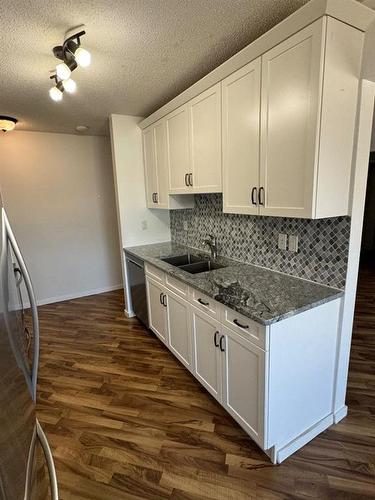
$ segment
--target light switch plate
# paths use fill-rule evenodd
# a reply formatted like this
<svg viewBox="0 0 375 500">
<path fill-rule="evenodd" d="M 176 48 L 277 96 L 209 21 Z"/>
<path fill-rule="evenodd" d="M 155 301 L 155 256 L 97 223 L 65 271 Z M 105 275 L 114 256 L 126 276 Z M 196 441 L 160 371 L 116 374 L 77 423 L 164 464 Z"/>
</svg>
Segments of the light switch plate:
<svg viewBox="0 0 375 500">
<path fill-rule="evenodd" d="M 297 253 L 298 251 L 298 236 L 296 235 L 289 235 L 289 246 L 288 244 L 289 251 Z"/>
<path fill-rule="evenodd" d="M 281 250 L 286 250 L 287 248 L 287 234 L 279 233 L 278 238 L 278 248 Z"/>
</svg>

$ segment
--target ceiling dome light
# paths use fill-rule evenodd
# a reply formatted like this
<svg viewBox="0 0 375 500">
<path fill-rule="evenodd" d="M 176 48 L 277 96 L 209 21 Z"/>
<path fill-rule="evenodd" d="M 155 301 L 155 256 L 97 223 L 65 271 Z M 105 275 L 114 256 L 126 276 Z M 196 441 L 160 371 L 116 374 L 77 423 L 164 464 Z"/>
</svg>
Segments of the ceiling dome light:
<svg viewBox="0 0 375 500">
<path fill-rule="evenodd" d="M 56 66 L 56 73 L 57 77 L 61 80 L 66 80 L 70 78 L 71 72 L 70 68 L 65 63 L 61 63 Z"/>
<path fill-rule="evenodd" d="M 52 100 L 53 100 L 56 102 L 62 101 L 63 95 L 60 89 L 59 89 L 55 86 L 56 87 L 52 87 L 49 91 L 49 94 Z"/>
<path fill-rule="evenodd" d="M 10 131 L 14 129 L 18 121 L 16 118 L 5 116 L 1 116 L 0 114 L 0 129 L 4 132 Z"/>
<path fill-rule="evenodd" d="M 78 47 L 74 53 L 74 56 L 76 61 L 79 66 L 84 68 L 89 66 L 91 62 L 91 54 L 87 50 L 82 48 L 83 47 Z"/>
<path fill-rule="evenodd" d="M 82 133 L 87 132 L 89 129 L 89 127 L 85 125 L 77 125 L 76 127 L 76 131 Z"/>
<path fill-rule="evenodd" d="M 77 87 L 76 83 L 73 79 L 69 78 L 68 80 L 64 80 L 62 83 L 65 90 L 69 93 L 73 93 L 75 92 Z"/>
</svg>

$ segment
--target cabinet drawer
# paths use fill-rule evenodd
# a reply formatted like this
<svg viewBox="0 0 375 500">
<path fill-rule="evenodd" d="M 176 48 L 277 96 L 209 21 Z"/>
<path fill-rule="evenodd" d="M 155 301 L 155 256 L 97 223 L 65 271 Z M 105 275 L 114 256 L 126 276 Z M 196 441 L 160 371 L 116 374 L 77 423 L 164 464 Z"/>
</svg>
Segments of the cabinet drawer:
<svg viewBox="0 0 375 500">
<path fill-rule="evenodd" d="M 266 327 L 229 308 L 224 307 L 222 316 L 222 323 L 248 340 L 250 340 L 255 344 L 265 350 L 268 350 L 268 344 L 266 332 Z"/>
<path fill-rule="evenodd" d="M 188 298 L 188 285 L 173 277 L 167 274 L 166 274 L 165 279 L 166 281 L 166 285 L 168 289 L 186 299 Z"/>
<path fill-rule="evenodd" d="M 215 300 L 198 291 L 193 288 L 189 288 L 189 299 L 192 304 L 196 307 L 203 311 L 207 314 L 219 320 L 220 306 Z"/>
<path fill-rule="evenodd" d="M 165 273 L 161 270 L 147 263 L 145 265 L 145 270 L 146 274 L 153 278 L 155 280 L 161 283 L 165 283 Z"/>
</svg>

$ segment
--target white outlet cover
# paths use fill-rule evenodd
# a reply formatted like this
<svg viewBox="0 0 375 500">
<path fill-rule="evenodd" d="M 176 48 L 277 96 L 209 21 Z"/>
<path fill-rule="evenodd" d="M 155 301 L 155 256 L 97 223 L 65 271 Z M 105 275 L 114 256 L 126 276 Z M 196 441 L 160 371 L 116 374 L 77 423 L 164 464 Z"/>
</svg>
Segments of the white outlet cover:
<svg viewBox="0 0 375 500">
<path fill-rule="evenodd" d="M 286 250 L 287 248 L 287 234 L 279 233 L 278 238 L 278 248 L 281 250 Z"/>
<path fill-rule="evenodd" d="M 289 251 L 297 253 L 298 251 L 298 236 L 296 235 L 290 235 L 289 238 L 289 247 L 288 245 Z"/>
<path fill-rule="evenodd" d="M 185 221 L 183 223 L 183 228 L 186 232 L 188 229 L 188 223 L 189 222 Z"/>
</svg>

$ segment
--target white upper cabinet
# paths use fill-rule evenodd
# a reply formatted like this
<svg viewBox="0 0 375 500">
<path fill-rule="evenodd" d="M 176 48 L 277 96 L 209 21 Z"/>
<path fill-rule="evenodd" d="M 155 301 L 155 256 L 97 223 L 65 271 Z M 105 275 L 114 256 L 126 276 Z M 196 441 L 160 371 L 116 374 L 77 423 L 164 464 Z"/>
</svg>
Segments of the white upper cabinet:
<svg viewBox="0 0 375 500">
<path fill-rule="evenodd" d="M 168 209 L 191 208 L 194 204 L 192 197 L 173 197 L 169 196 L 169 181 L 168 160 L 167 137 L 167 120 L 161 119 L 143 131 L 143 146 L 145 173 L 145 180 L 147 207 L 149 208 Z"/>
<path fill-rule="evenodd" d="M 302 217 L 312 217 L 315 182 L 317 136 L 320 112 L 321 88 L 323 74 L 324 20 L 319 20 L 266 53 L 262 58 L 262 117 L 260 187 L 260 213 L 267 215 Z"/>
<path fill-rule="evenodd" d="M 324 17 L 315 22 L 280 44 L 262 56 L 261 153 L 260 176 L 260 214 L 265 215 L 308 218 L 330 217 L 348 214 L 350 180 L 362 41 L 362 33 L 334 19 Z"/>
<path fill-rule="evenodd" d="M 143 149 L 144 163 L 145 177 L 146 199 L 147 207 L 152 208 L 156 205 L 156 194 L 158 189 L 157 184 L 156 162 L 155 159 L 154 131 L 154 127 L 151 126 L 143 131 Z"/>
<path fill-rule="evenodd" d="M 222 192 L 221 173 L 221 91 L 220 84 L 217 84 L 190 101 L 188 105 L 189 111 L 190 141 L 190 151 L 191 169 L 189 183 L 194 193 L 203 193 Z"/>
<path fill-rule="evenodd" d="M 165 120 L 161 120 L 155 124 L 154 129 L 155 153 L 157 180 L 157 194 L 156 199 L 158 208 L 168 208 L 168 192 L 169 188 L 168 183 L 168 168 L 167 161 L 166 124 Z"/>
<path fill-rule="evenodd" d="M 259 181 L 259 151 L 260 129 L 260 97 L 261 75 L 261 59 L 259 58 L 252 62 L 231 75 L 222 82 L 222 130 L 223 152 L 223 202 L 224 212 L 233 213 L 258 214 L 259 210 L 257 201 Z"/>
<path fill-rule="evenodd" d="M 221 192 L 221 92 L 220 83 L 199 95 L 167 116 L 166 120 L 167 126 L 168 161 L 169 169 L 169 190 L 170 194 Z"/>
<path fill-rule="evenodd" d="M 168 163 L 169 171 L 169 192 L 173 194 L 177 194 L 189 192 L 189 174 L 191 173 L 190 164 L 189 129 L 189 123 L 188 108 L 185 104 L 166 117 L 167 131 Z"/>
<path fill-rule="evenodd" d="M 288 37 L 280 38 L 280 43 L 266 44 L 257 41 L 253 53 L 254 59 L 230 74 L 220 82 L 212 86 L 173 111 L 165 117 L 165 129 L 161 128 L 154 142 L 154 150 L 146 129 L 144 133 L 144 151 L 147 180 L 148 206 L 168 207 L 163 189 L 168 186 L 169 195 L 223 192 L 223 212 L 313 219 L 348 215 L 354 136 L 362 51 L 364 36 L 363 32 L 330 16 L 325 15 Z M 225 65 L 232 67 L 229 61 L 220 67 L 220 73 L 225 75 Z M 159 193 L 156 204 L 152 196 L 155 191 Z M 156 168 L 156 179 L 152 172 Z M 169 167 L 159 167 L 159 163 Z"/>
<path fill-rule="evenodd" d="M 225 212 L 306 218 L 314 219 L 348 214 L 349 193 L 361 52 L 363 33 L 332 18 L 323 17 L 276 46 L 254 61 L 231 75 L 222 82 L 223 102 L 223 202 Z"/>
</svg>

